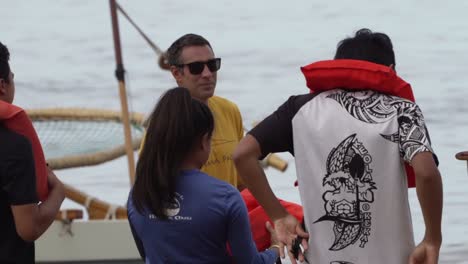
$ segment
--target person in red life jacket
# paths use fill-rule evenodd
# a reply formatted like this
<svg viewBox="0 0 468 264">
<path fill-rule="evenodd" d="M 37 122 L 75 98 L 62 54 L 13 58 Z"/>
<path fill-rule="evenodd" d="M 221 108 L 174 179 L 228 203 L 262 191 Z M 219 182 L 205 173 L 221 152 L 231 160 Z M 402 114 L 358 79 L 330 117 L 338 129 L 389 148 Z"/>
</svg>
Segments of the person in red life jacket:
<svg viewBox="0 0 468 264">
<path fill-rule="evenodd" d="M 0 221 L 0 263 L 35 263 L 34 241 L 44 233 L 53 221 L 64 199 L 64 187 L 51 170 L 47 168 L 39 141 L 30 121 L 22 109 L 12 104 L 15 92 L 14 75 L 10 69 L 9 60 L 9 50 L 0 42 Z M 44 182 L 45 186 L 38 184 Z"/>
<path fill-rule="evenodd" d="M 299 253 L 299 260 L 306 260 L 311 263 L 379 263 L 383 264 L 406 263 L 437 263 L 442 239 L 441 226 L 442 202 L 443 198 L 442 183 L 422 112 L 414 100 L 410 85 L 396 75 L 395 69 L 395 58 L 391 40 L 386 34 L 373 32 L 367 29 L 360 29 L 354 37 L 344 39 L 339 43 L 334 60 L 317 62 L 301 68 L 311 93 L 291 97 L 273 113 L 255 127 L 239 144 L 234 154 L 235 164 L 246 185 L 273 221 L 278 238 L 288 250 L 288 254 L 297 237 L 310 237 L 308 241 L 301 239 L 305 251 Z M 272 152 L 288 151 L 295 156 L 298 183 L 304 214 L 306 233 L 297 220 L 286 211 L 276 199 L 257 160 Z M 408 200 L 408 187 L 412 184 L 410 170 L 405 170 L 405 163 L 410 165 L 414 171 L 416 188 L 426 227 L 425 236 L 419 245 L 415 246 Z"/>
</svg>

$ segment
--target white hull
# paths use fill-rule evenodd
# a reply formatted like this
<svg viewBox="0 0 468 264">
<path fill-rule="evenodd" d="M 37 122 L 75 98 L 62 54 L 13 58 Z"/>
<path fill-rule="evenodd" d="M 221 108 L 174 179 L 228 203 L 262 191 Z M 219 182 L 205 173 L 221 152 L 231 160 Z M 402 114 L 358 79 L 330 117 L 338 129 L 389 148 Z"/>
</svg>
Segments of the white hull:
<svg viewBox="0 0 468 264">
<path fill-rule="evenodd" d="M 68 226 L 59 221 L 55 221 L 45 233 L 35 243 L 37 262 L 61 262 L 94 261 L 138 260 L 140 258 L 132 236 L 130 228 L 127 220 L 92 220 L 82 221 L 76 220 L 69 225 L 70 230 L 73 235 L 66 231 Z"/>
</svg>

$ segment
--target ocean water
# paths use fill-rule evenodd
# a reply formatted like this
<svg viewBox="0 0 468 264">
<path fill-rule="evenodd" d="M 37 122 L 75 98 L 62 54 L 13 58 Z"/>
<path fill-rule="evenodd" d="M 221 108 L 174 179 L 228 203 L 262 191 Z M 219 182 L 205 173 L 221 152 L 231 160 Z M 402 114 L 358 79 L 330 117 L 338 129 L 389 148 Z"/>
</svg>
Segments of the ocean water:
<svg viewBox="0 0 468 264">
<path fill-rule="evenodd" d="M 468 149 L 468 89 L 468 21 L 466 17 L 468 1 L 373 1 L 369 0 L 315 1 L 230 1 L 226 0 L 134 1 L 127 0 L 120 3 L 156 44 L 165 50 L 177 37 L 189 32 L 201 34 L 210 40 L 216 54 L 223 59 L 221 70 L 218 74 L 217 94 L 228 98 L 238 104 L 247 128 L 273 111 L 292 94 L 308 93 L 299 67 L 315 61 L 332 58 L 338 41 L 365 27 L 388 34 L 393 40 L 399 75 L 412 84 L 417 101 L 424 113 L 434 148 L 440 160 L 440 168 L 444 181 L 443 243 L 440 263 L 467 263 L 468 249 L 468 185 L 467 164 L 453 158 L 456 152 Z M 72 0 L 14 1 L 0 0 L 2 15 L 0 41 L 9 46 L 17 90 L 15 103 L 25 108 L 86 107 L 120 110 L 117 82 L 114 77 L 115 64 L 108 1 Z M 160 70 L 156 62 L 157 56 L 121 15 L 120 20 L 124 64 L 126 69 L 129 100 L 131 111 L 148 113 L 164 90 L 176 86 L 168 72 Z M 129 188 L 126 159 L 121 158 L 99 166 L 58 171 L 58 176 L 65 182 L 101 199 L 120 204 L 125 203 Z M 285 174 L 268 168 L 267 174 L 277 196 L 299 202 L 297 190 L 293 186 L 295 171 L 293 158 L 288 154 L 280 154 L 290 165 Z M 420 240 L 424 233 L 424 222 L 415 191 L 411 189 L 410 197 L 416 240 Z M 70 202 L 65 202 L 63 207 L 78 207 Z"/>
</svg>

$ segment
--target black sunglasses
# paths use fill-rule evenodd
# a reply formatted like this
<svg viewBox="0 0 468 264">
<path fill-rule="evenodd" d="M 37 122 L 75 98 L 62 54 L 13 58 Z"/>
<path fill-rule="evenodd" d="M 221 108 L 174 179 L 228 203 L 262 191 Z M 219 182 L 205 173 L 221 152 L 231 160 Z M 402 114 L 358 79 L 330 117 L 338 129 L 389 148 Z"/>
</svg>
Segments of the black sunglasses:
<svg viewBox="0 0 468 264">
<path fill-rule="evenodd" d="M 207 61 L 201 62 L 203 61 L 198 61 L 186 64 L 180 64 L 174 65 L 178 67 L 188 66 L 189 72 L 194 75 L 197 75 L 202 73 L 206 65 L 210 71 L 211 72 L 215 72 L 219 70 L 221 65 L 221 58 L 215 58 Z"/>
</svg>

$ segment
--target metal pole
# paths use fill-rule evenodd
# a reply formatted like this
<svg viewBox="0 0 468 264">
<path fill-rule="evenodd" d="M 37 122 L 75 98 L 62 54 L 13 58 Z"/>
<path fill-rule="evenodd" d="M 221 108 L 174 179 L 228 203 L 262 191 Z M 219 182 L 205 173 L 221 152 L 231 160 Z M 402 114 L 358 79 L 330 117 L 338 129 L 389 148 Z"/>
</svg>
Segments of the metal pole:
<svg viewBox="0 0 468 264">
<path fill-rule="evenodd" d="M 109 0 L 112 21 L 113 37 L 115 54 L 116 64 L 116 68 L 115 72 L 119 85 L 119 92 L 121 104 L 122 117 L 122 121 L 124 126 L 125 146 L 127 156 L 128 160 L 128 165 L 130 181 L 131 185 L 133 185 L 135 178 L 135 168 L 134 155 L 132 145 L 130 124 L 129 117 L 127 98 L 126 93 L 125 81 L 124 77 L 125 71 L 123 64 L 119 31 L 118 19 L 117 15 L 116 2 L 115 0 Z"/>
</svg>

